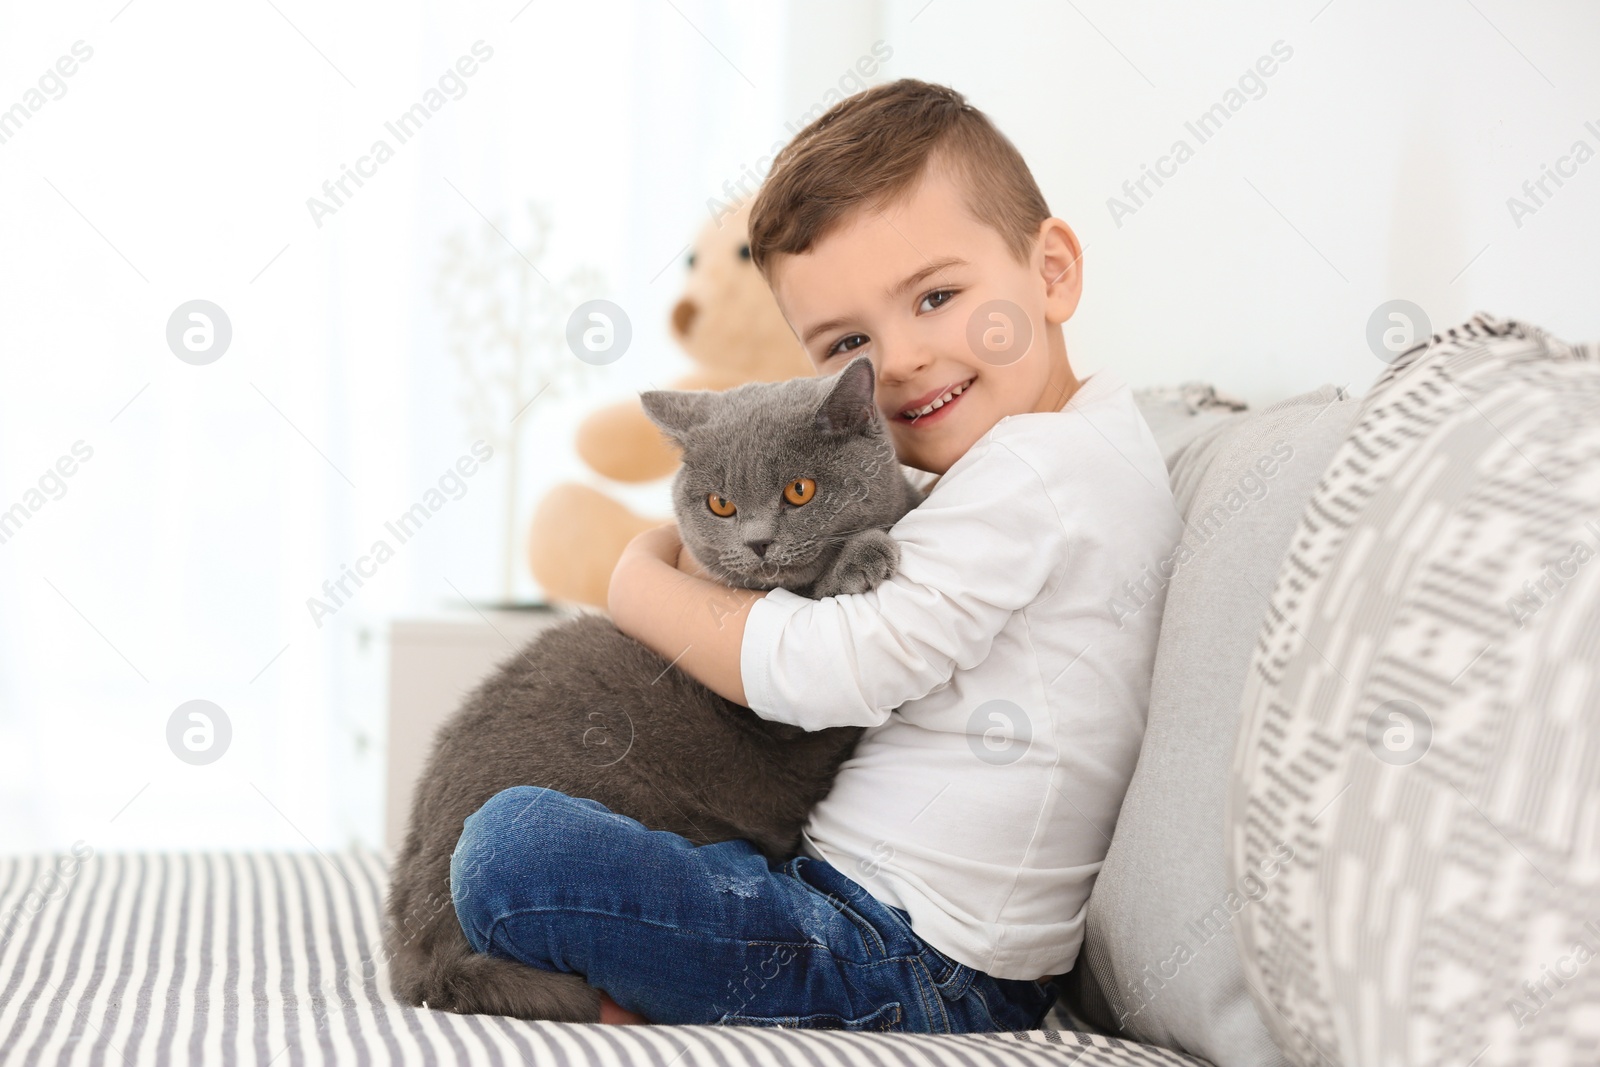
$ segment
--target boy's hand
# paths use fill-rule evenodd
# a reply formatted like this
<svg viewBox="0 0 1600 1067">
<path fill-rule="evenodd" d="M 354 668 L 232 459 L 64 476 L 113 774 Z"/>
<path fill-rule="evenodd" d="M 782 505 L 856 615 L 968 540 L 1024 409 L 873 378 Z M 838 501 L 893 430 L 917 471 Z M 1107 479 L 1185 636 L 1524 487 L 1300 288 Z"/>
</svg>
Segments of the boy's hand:
<svg viewBox="0 0 1600 1067">
<path fill-rule="evenodd" d="M 678 555 L 682 546 L 680 536 L 675 522 L 668 522 L 646 530 L 634 537 L 624 549 L 623 556 L 647 556 L 677 567 Z"/>
<path fill-rule="evenodd" d="M 686 574 L 712 581 L 718 580 L 703 568 L 689 551 L 683 546 L 676 522 L 669 522 L 637 534 L 624 550 L 624 555 L 636 554 L 658 559 Z"/>
<path fill-rule="evenodd" d="M 676 565 L 681 572 L 706 580 L 720 583 L 720 580 L 704 569 L 691 551 L 681 544 Z"/>
</svg>

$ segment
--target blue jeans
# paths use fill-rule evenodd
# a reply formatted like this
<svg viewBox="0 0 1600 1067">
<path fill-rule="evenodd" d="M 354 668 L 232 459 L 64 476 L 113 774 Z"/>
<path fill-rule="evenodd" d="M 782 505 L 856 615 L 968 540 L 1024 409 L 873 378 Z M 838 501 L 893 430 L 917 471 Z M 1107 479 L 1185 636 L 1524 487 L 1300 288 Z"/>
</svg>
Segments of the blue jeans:
<svg viewBox="0 0 1600 1067">
<path fill-rule="evenodd" d="M 772 864 L 746 839 L 697 846 L 679 834 L 653 830 L 596 802 L 536 786 L 504 789 L 468 818 L 452 859 L 451 890 L 456 912 L 472 948 L 539 968 L 576 973 L 624 1007 L 656 1023 L 745 1025 L 945 1033 L 1038 1028 L 1058 994 L 1056 982 L 997 979 L 949 958 L 916 935 L 904 910 L 887 905 L 825 861 L 800 855 Z"/>
</svg>

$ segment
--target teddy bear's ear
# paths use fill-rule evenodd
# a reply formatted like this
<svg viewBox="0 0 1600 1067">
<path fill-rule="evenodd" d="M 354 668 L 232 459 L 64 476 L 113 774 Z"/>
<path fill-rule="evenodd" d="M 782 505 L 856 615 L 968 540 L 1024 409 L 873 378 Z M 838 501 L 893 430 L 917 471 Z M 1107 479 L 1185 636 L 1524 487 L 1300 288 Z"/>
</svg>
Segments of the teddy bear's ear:
<svg viewBox="0 0 1600 1067">
<path fill-rule="evenodd" d="M 875 374 L 869 357 L 862 355 L 850 362 L 835 378 L 829 392 L 818 409 L 816 420 L 817 427 L 829 433 L 844 434 L 862 432 L 875 425 L 876 411 L 874 398 Z"/>
<path fill-rule="evenodd" d="M 706 419 L 707 403 L 711 396 L 709 391 L 652 390 L 640 393 L 640 397 L 644 412 L 650 420 L 681 446 L 686 445 L 688 433 Z"/>
</svg>

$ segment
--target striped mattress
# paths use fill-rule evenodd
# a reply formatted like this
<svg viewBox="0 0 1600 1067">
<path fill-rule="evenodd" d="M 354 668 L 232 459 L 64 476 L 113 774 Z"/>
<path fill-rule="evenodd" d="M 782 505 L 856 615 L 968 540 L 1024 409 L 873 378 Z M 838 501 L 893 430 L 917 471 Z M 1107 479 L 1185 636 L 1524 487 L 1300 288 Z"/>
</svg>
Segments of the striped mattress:
<svg viewBox="0 0 1600 1067">
<path fill-rule="evenodd" d="M 429 1063 L 658 1065 L 731 1067 L 796 1063 L 827 1067 L 874 1064 L 916 1067 L 1055 1064 L 1206 1065 L 1197 1060 L 1139 1044 L 1064 1029 L 977 1035 L 872 1034 L 708 1026 L 609 1026 L 528 1021 L 417 1010 L 392 998 L 380 949 L 380 920 L 387 877 L 385 857 L 373 851 L 97 854 L 83 847 L 77 855 L 0 857 L 0 1064 L 318 1064 Z"/>
</svg>

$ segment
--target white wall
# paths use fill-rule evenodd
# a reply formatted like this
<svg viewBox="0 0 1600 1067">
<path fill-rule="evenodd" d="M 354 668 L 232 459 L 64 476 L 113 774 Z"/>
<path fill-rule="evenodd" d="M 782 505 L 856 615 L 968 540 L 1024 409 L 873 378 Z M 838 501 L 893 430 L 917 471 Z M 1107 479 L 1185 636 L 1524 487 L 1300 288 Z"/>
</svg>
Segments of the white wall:
<svg viewBox="0 0 1600 1067">
<path fill-rule="evenodd" d="M 1362 392 L 1381 367 L 1364 339 L 1368 318 L 1381 303 L 1400 297 L 1420 305 L 1438 329 L 1482 310 L 1535 322 L 1572 341 L 1599 337 L 1600 158 L 1589 161 L 1518 227 L 1506 202 L 1581 141 L 1600 152 L 1599 4 L 1576 1 L 1515 3 L 1505 0 L 1340 0 L 1119 3 L 1096 0 L 885 0 L 880 35 L 895 48 L 887 73 L 949 83 L 990 114 L 1028 158 L 1054 212 L 1074 226 L 1085 246 L 1085 301 L 1067 330 L 1070 353 L 1082 367 L 1114 366 L 1135 384 L 1202 378 L 1260 403 L 1330 381 Z M 1206 144 L 1184 130 L 1279 40 L 1294 53 Z M 1118 227 L 1106 203 L 1179 138 L 1196 147 L 1193 158 Z"/>
</svg>

